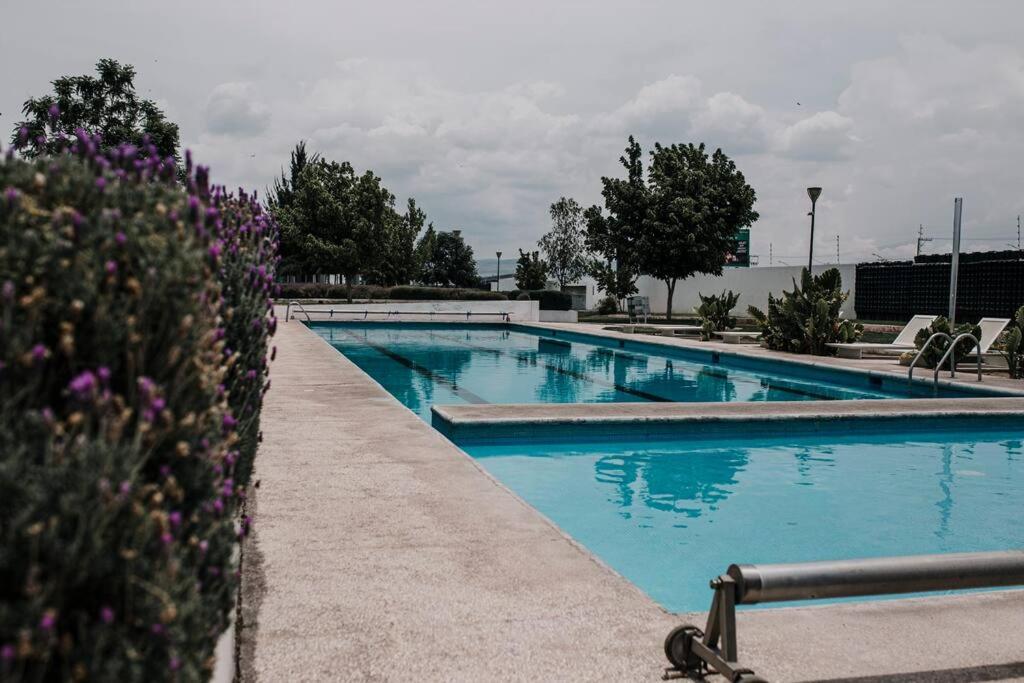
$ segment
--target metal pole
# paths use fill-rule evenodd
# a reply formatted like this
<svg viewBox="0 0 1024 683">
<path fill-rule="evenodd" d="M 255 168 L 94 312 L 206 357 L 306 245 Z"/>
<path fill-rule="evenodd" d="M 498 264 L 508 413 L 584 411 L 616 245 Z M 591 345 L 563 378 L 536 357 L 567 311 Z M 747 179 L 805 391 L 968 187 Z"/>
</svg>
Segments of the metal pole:
<svg viewBox="0 0 1024 683">
<path fill-rule="evenodd" d="M 956 307 L 960 242 L 963 199 L 958 197 L 954 201 L 954 212 L 953 239 L 951 259 L 950 289 L 949 306 L 949 319 L 951 329 L 954 329 L 956 324 Z"/>
<path fill-rule="evenodd" d="M 727 572 L 737 583 L 736 604 L 892 594 L 1020 585 L 1024 584 L 1024 550 L 943 554 L 767 565 L 731 565 Z"/>
<path fill-rule="evenodd" d="M 822 188 L 818 187 L 807 187 L 807 193 L 812 202 L 812 208 L 810 213 L 811 219 L 810 244 L 809 250 L 808 271 L 811 272 L 813 264 L 813 246 L 816 210 L 816 202 L 821 193 Z"/>
<path fill-rule="evenodd" d="M 502 254 L 501 250 L 496 252 L 497 258 L 497 272 L 496 287 L 495 291 L 500 292 L 500 263 Z"/>
</svg>

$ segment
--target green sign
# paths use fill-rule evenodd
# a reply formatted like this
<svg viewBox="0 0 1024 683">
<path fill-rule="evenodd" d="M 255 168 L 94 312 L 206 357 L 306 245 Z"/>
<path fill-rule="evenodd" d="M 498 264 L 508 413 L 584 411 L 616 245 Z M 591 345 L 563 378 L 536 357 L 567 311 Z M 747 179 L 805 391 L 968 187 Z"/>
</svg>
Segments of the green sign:
<svg viewBox="0 0 1024 683">
<path fill-rule="evenodd" d="M 742 229 L 737 232 L 736 239 L 736 248 L 734 252 L 726 254 L 726 267 L 750 267 L 750 229 Z"/>
</svg>

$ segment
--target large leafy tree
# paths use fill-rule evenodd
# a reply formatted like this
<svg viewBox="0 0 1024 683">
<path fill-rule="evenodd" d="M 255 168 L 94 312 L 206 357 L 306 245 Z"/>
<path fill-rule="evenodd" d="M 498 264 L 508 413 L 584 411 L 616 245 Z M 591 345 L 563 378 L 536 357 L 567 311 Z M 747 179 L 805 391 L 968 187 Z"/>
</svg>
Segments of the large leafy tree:
<svg viewBox="0 0 1024 683">
<path fill-rule="evenodd" d="M 647 200 L 647 218 L 640 233 L 638 259 L 641 272 L 664 281 L 668 287 L 666 318 L 671 320 L 673 296 L 677 282 L 697 274 L 721 275 L 728 254 L 734 251 L 737 231 L 756 222 L 758 214 L 753 208 L 757 196 L 732 160 L 719 149 L 709 156 L 703 144 L 692 144 L 665 146 L 656 143 L 651 155 Z"/>
<path fill-rule="evenodd" d="M 160 157 L 179 157 L 179 130 L 177 125 L 166 120 L 163 112 L 153 101 L 139 98 L 134 87 L 135 68 L 112 59 L 101 59 L 96 65 L 97 75 L 65 76 L 53 81 L 53 93 L 27 100 L 23 106 L 24 120 L 15 125 L 12 140 L 22 155 L 31 158 L 58 152 L 67 141 L 74 138 L 77 128 L 92 134 L 100 134 L 104 147 L 114 147 L 126 143 L 139 146 L 139 155 L 146 156 L 145 141 L 151 143 Z"/>
<path fill-rule="evenodd" d="M 394 213 L 386 226 L 383 258 L 374 278 L 378 283 L 386 285 L 407 284 L 418 278 L 419 272 L 416 254 L 416 240 L 426 220 L 426 215 L 416 204 L 415 199 L 409 197 L 405 215 Z"/>
<path fill-rule="evenodd" d="M 466 287 L 475 287 L 479 285 L 480 281 L 472 248 L 465 242 L 460 230 L 437 232 L 432 256 L 433 270 L 430 281 L 425 284 L 435 284 L 443 286 Z"/>
<path fill-rule="evenodd" d="M 617 300 L 621 300 L 637 291 L 635 284 L 640 272 L 638 244 L 648 213 L 648 191 L 644 178 L 641 147 L 630 135 L 625 153 L 619 160 L 626 171 L 626 178 L 614 178 L 602 177 L 604 203 L 608 216 L 596 204 L 583 212 L 587 223 L 585 246 L 598 257 L 591 262 L 590 271 L 601 289 Z"/>
<path fill-rule="evenodd" d="M 567 284 L 577 281 L 587 273 L 589 264 L 586 255 L 585 233 L 586 223 L 582 207 L 572 198 L 562 197 L 550 206 L 552 229 L 537 242 L 544 254 L 549 273 L 559 284 L 560 288 L 564 288 Z"/>
</svg>

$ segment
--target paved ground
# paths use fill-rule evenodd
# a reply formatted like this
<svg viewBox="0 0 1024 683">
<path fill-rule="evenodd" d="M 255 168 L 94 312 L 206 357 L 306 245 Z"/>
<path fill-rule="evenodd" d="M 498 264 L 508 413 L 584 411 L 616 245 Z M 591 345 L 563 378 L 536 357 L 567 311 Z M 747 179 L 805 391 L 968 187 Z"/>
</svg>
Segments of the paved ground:
<svg viewBox="0 0 1024 683">
<path fill-rule="evenodd" d="M 264 418 L 264 441 L 255 467 L 260 486 L 253 493 L 254 533 L 246 544 L 242 621 L 239 628 L 240 678 L 245 681 L 424 680 L 657 680 L 664 662 L 660 644 L 666 632 L 679 621 L 570 540 L 299 322 L 282 324 Z M 980 595 L 751 612 L 740 615 L 740 650 L 745 662 L 773 680 L 1004 680 L 1024 676 L 1024 591 Z"/>
</svg>

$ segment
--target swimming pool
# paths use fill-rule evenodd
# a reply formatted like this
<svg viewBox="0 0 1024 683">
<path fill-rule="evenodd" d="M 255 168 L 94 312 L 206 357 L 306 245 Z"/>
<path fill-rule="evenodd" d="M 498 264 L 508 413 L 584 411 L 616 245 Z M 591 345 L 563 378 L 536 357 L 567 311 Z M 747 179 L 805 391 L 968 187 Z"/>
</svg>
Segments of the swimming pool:
<svg viewBox="0 0 1024 683">
<path fill-rule="evenodd" d="M 904 432 L 873 435 L 870 421 L 830 425 L 831 434 L 769 435 L 737 424 L 729 438 L 698 441 L 680 432 L 675 438 L 588 440 L 586 430 L 577 430 L 574 441 L 535 441 L 519 438 L 501 443 L 458 443 L 498 479 L 664 607 L 673 611 L 705 611 L 710 603 L 709 579 L 723 572 L 730 563 L 793 562 L 928 553 L 997 550 L 1024 547 L 1024 528 L 1020 514 L 1024 497 L 1024 448 L 1019 419 L 985 418 L 944 424 L 906 422 Z"/>
<path fill-rule="evenodd" d="M 717 402 L 835 400 L 934 397 L 930 383 L 921 382 L 912 388 L 899 378 L 651 343 L 511 325 L 383 323 L 315 323 L 310 327 L 427 422 L 432 404 L 592 403 L 597 402 Z M 991 395 L 986 390 L 941 388 L 939 397 Z"/>
</svg>

